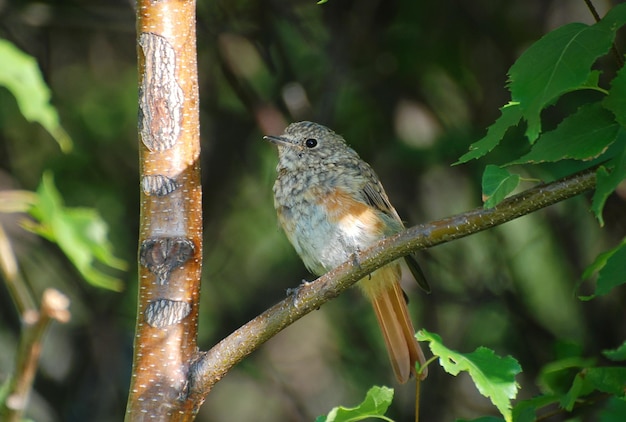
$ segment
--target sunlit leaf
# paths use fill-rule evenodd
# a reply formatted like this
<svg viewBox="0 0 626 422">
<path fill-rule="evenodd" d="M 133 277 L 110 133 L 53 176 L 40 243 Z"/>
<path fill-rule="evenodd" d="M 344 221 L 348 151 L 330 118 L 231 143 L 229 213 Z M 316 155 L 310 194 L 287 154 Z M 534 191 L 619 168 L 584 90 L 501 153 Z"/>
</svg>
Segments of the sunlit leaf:
<svg viewBox="0 0 626 422">
<path fill-rule="evenodd" d="M 35 59 L 20 50 L 7 40 L 0 39 L 0 85 L 6 87 L 15 98 L 21 113 L 27 120 L 41 124 L 53 137 L 59 145 L 62 151 L 69 152 L 72 148 L 72 141 L 61 125 L 57 111 L 50 103 L 51 93 L 45 82 Z"/>
<path fill-rule="evenodd" d="M 24 224 L 26 228 L 40 235 L 57 244 L 86 280 L 92 285 L 117 291 L 122 289 L 122 281 L 98 269 L 93 265 L 97 261 L 119 270 L 125 270 L 128 264 L 112 255 L 112 247 L 107 239 L 107 226 L 95 210 L 84 208 L 68 208 L 63 205 L 62 199 L 54 184 L 51 173 L 45 173 L 37 192 L 37 203 L 28 211 L 37 220 L 37 224 Z"/>
<path fill-rule="evenodd" d="M 593 25 L 578 23 L 568 24 L 548 33 L 523 53 L 509 71 L 509 85 L 513 101 L 519 102 L 528 125 L 526 135 L 531 142 L 535 141 L 541 131 L 540 113 L 546 106 L 551 104 L 562 94 L 579 89 L 589 88 L 592 72 L 591 68 L 597 58 L 607 53 L 611 47 L 616 32 L 626 21 L 626 4 L 620 4 L 611 9 L 603 20 Z"/>
<path fill-rule="evenodd" d="M 417 334 L 418 341 L 429 341 L 432 353 L 440 358 L 439 362 L 445 371 L 455 376 L 464 371 L 468 373 L 479 391 L 483 396 L 488 397 L 501 413 L 507 422 L 512 421 L 511 400 L 516 396 L 519 386 L 514 377 L 522 371 L 519 364 L 513 357 L 509 356 L 503 358 L 495 355 L 494 351 L 484 347 L 479 347 L 473 352 L 467 354 L 459 353 L 445 347 L 437 334 L 431 333 L 421 329 Z"/>
<path fill-rule="evenodd" d="M 316 422 L 346 422 L 359 421 L 372 418 L 390 421 L 390 419 L 384 416 L 393 399 L 394 391 L 392 388 L 373 386 L 367 393 L 366 397 L 362 403 L 355 407 L 351 408 L 341 407 L 337 407 L 333 409 L 325 416 L 320 416 L 316 418 Z"/>
</svg>

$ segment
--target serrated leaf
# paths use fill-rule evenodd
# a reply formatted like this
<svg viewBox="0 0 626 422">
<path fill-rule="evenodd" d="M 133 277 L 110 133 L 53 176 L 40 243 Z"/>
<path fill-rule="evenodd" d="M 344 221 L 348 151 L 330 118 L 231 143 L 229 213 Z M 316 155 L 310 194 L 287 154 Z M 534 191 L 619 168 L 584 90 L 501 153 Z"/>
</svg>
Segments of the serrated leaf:
<svg viewBox="0 0 626 422">
<path fill-rule="evenodd" d="M 601 352 L 609 359 L 613 361 L 626 361 L 626 341 L 616 349 L 605 350 Z"/>
<path fill-rule="evenodd" d="M 392 388 L 373 386 L 367 393 L 366 397 L 362 403 L 355 407 L 351 408 L 341 407 L 337 407 L 331 410 L 328 415 L 316 417 L 316 422 L 354 422 L 371 418 L 377 418 L 384 419 L 388 421 L 390 420 L 384 416 L 393 399 L 394 391 Z"/>
<path fill-rule="evenodd" d="M 487 134 L 480 140 L 470 145 L 469 152 L 460 157 L 458 161 L 454 165 L 463 163 L 482 157 L 494 149 L 500 142 L 509 128 L 517 126 L 522 116 L 522 111 L 518 103 L 510 103 L 501 108 L 501 115 L 487 130 Z"/>
<path fill-rule="evenodd" d="M 593 196 L 591 209 L 598 220 L 601 226 L 605 226 L 602 214 L 604 206 L 608 197 L 613 193 L 618 186 L 626 177 L 626 131 L 622 128 L 618 133 L 616 142 L 614 146 L 618 146 L 620 152 L 602 166 L 600 166 L 596 172 L 597 179 L 595 192 Z"/>
<path fill-rule="evenodd" d="M 611 9 L 604 19 L 593 25 L 578 23 L 572 23 L 553 30 L 529 47 L 509 70 L 509 86 L 513 101 L 519 102 L 528 125 L 526 135 L 531 142 L 535 141 L 541 131 L 540 112 L 548 105 L 552 103 L 562 94 L 579 89 L 589 88 L 589 82 L 592 75 L 591 67 L 598 57 L 606 54 L 611 47 L 616 32 L 626 21 L 626 4 L 620 4 Z"/>
<path fill-rule="evenodd" d="M 609 110 L 612 111 L 616 119 L 622 126 L 626 126 L 626 67 L 622 67 L 614 78 L 611 83 L 611 87 L 607 95 L 603 101 L 603 105 Z"/>
<path fill-rule="evenodd" d="M 506 170 L 494 165 L 488 165 L 485 169 L 482 180 L 483 199 L 485 208 L 491 208 L 500 202 L 519 185 L 520 175 L 510 173 Z"/>
<path fill-rule="evenodd" d="M 68 208 L 63 205 L 62 199 L 54 184 L 51 173 L 45 173 L 37 192 L 37 202 L 28 212 L 39 222 L 35 224 L 24 224 L 25 228 L 38 234 L 57 244 L 85 279 L 91 284 L 95 286 L 117 291 L 123 288 L 122 281 L 95 268 L 94 264 L 96 260 L 118 270 L 125 270 L 127 265 L 124 261 L 117 258 L 112 254 L 112 248 L 107 239 L 107 226 L 95 210 L 83 208 Z"/>
<path fill-rule="evenodd" d="M 0 69 L 0 86 L 6 87 L 13 95 L 23 116 L 29 121 L 41 124 L 57 142 L 63 152 L 69 152 L 72 148 L 72 141 L 61 125 L 57 111 L 50 103 L 50 91 L 43 78 L 35 59 L 20 50 L 7 40 L 0 39 L 0 61 L 2 65 Z"/>
<path fill-rule="evenodd" d="M 613 114 L 607 110 L 599 103 L 591 103 L 581 107 L 573 114 L 565 118 L 554 130 L 544 133 L 536 142 L 529 153 L 508 164 L 555 162 L 565 159 L 588 160 L 598 157 L 615 141 L 621 126 L 615 122 Z"/>
<path fill-rule="evenodd" d="M 507 422 L 512 421 L 511 400 L 516 396 L 519 386 L 515 380 L 515 376 L 521 372 L 521 368 L 519 364 L 513 357 L 509 356 L 503 358 L 495 355 L 494 351 L 484 347 L 479 347 L 473 353 L 465 354 L 453 351 L 444 346 L 439 335 L 421 329 L 417 334 L 417 339 L 421 341 L 429 341 L 429 345 L 433 354 L 439 357 L 439 362 L 445 371 L 455 376 L 462 371 L 468 372 L 478 390 L 483 396 L 488 397 L 501 413 Z"/>
</svg>

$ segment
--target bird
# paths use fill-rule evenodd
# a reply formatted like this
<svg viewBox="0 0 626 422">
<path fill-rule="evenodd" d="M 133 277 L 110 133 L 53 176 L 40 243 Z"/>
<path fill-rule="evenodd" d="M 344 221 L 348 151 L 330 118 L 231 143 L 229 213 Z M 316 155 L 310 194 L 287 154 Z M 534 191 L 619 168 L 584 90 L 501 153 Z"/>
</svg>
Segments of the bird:
<svg viewBox="0 0 626 422">
<path fill-rule="evenodd" d="M 378 241 L 403 230 L 404 224 L 389 199 L 376 173 L 346 142 L 342 136 L 318 123 L 304 121 L 290 124 L 281 136 L 268 135 L 263 138 L 278 146 L 277 176 L 273 187 L 274 203 L 279 224 L 308 270 L 320 276 L 349 260 L 354 254 L 366 249 Z M 378 269 L 356 283 L 372 304 L 383 336 L 395 377 L 403 385 L 414 373 L 421 380 L 426 377 L 425 357 L 415 337 L 415 331 L 409 315 L 405 295 L 399 283 L 402 270 L 399 259 Z M 430 288 L 415 258 L 409 254 L 404 259 L 419 285 L 428 292 Z M 420 363 L 421 370 L 418 375 L 415 368 L 416 361 Z"/>
</svg>

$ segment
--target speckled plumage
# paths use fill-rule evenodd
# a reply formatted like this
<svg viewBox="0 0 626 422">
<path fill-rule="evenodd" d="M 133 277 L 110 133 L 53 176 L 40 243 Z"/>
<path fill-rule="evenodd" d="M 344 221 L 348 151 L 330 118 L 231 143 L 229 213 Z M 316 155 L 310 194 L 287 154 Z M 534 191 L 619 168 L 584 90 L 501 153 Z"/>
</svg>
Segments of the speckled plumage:
<svg viewBox="0 0 626 422">
<path fill-rule="evenodd" d="M 388 214 L 380 210 L 375 211 L 376 217 L 384 220 L 383 234 L 388 235 L 399 231 L 403 228 L 396 213 L 390 205 L 377 177 L 368 164 L 362 161 L 354 150 L 347 146 L 344 139 L 326 127 L 309 122 L 301 122 L 290 125 L 286 130 L 283 138 L 291 140 L 290 144 L 278 144 L 279 153 L 278 176 L 274 186 L 275 207 L 281 223 L 291 242 L 309 270 L 316 274 L 321 275 L 347 260 L 352 253 L 366 248 L 381 238 L 378 227 L 365 226 L 353 221 L 336 222 L 328 219 L 326 205 L 322 200 L 333 197 L 336 189 L 340 189 L 364 204 L 369 203 L 365 191 L 366 186 L 380 198 L 380 202 L 387 208 Z M 307 148 L 304 143 L 309 139 L 317 139 L 318 145 L 314 148 Z"/>
<path fill-rule="evenodd" d="M 342 137 L 324 126 L 310 122 L 300 122 L 289 125 L 282 136 L 266 136 L 278 146 L 279 158 L 277 169 L 278 175 L 273 189 L 276 209 L 279 221 L 287 236 L 308 269 L 317 275 L 321 275 L 348 260 L 353 253 L 367 248 L 384 237 L 401 231 L 404 227 L 400 218 L 391 204 L 376 174 L 345 141 Z M 369 277 L 359 281 L 359 286 L 372 302 L 384 335 L 396 376 L 400 382 L 406 382 L 416 360 L 424 364 L 424 357 L 413 336 L 414 332 L 398 281 L 401 275 L 401 268 L 397 260 L 376 271 Z M 411 257 L 409 267 L 422 287 L 428 288 L 420 269 Z"/>
</svg>

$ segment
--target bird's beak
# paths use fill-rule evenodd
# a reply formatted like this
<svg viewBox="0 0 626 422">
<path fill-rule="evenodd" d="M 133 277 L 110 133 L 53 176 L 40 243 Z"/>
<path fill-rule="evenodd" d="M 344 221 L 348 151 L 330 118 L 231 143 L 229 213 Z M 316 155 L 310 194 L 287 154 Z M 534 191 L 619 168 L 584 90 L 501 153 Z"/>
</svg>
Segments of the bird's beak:
<svg viewBox="0 0 626 422">
<path fill-rule="evenodd" d="M 269 136 L 265 136 L 262 138 L 273 143 L 279 146 L 293 146 L 291 140 L 285 137 L 279 136 L 275 136 L 267 135 Z"/>
</svg>

